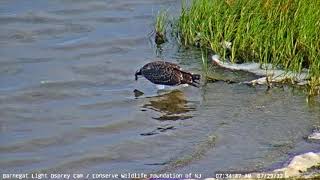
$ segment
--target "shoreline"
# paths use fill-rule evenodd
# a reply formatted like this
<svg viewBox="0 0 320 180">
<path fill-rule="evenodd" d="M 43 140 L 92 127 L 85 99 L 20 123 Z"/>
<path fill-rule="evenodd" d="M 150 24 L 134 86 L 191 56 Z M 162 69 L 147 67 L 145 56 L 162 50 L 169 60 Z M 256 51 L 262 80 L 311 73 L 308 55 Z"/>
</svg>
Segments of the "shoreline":
<svg viewBox="0 0 320 180">
<path fill-rule="evenodd" d="M 294 80 L 293 76 L 297 74 L 303 75 L 303 77 L 294 77 L 305 79 L 301 84 L 307 86 L 307 94 L 311 96 L 320 95 L 320 75 L 319 46 L 320 38 L 319 27 L 320 3 L 314 3 L 314 6 L 310 6 L 308 2 L 300 1 L 262 1 L 256 0 L 244 1 L 246 0 L 232 1 L 206 0 L 199 1 L 193 0 L 189 3 L 183 0 L 181 13 L 175 23 L 176 27 L 173 31 L 177 34 L 177 38 L 180 43 L 186 46 L 192 46 L 204 49 L 209 49 L 225 58 L 229 59 L 233 63 L 237 61 L 245 63 L 253 61 L 258 65 L 262 66 L 268 64 L 272 66 L 267 68 L 272 71 L 277 75 L 282 74 L 272 67 L 279 67 L 287 73 L 274 81 L 278 82 L 289 78 Z M 262 81 L 269 81 L 264 78 L 251 83 L 265 83 Z M 286 83 L 286 81 L 280 83 Z"/>
</svg>

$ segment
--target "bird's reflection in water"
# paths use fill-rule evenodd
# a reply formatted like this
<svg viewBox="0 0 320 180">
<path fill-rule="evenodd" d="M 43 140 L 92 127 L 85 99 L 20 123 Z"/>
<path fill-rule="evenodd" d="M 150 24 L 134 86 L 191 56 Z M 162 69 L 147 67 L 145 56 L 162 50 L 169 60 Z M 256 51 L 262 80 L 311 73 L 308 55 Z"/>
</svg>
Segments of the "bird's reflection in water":
<svg viewBox="0 0 320 180">
<path fill-rule="evenodd" d="M 154 97 L 150 98 L 150 102 L 144 105 L 143 104 L 143 108 L 150 109 L 161 113 L 162 114 L 158 117 L 154 117 L 154 119 L 163 121 L 168 120 L 181 120 L 188 119 L 192 117 L 190 114 L 186 114 L 189 112 L 195 110 L 195 108 L 190 106 L 183 92 L 179 90 L 174 90 L 174 91 Z"/>
</svg>

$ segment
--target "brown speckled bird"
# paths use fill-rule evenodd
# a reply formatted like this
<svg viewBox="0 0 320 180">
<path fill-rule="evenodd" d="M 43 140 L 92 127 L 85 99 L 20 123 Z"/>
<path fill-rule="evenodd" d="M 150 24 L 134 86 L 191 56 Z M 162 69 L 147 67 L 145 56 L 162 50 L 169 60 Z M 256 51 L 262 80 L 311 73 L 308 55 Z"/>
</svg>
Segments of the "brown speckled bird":
<svg viewBox="0 0 320 180">
<path fill-rule="evenodd" d="M 196 80 L 200 80 L 200 75 L 198 74 L 194 74 L 189 72 L 183 71 L 181 67 L 176 64 L 168 62 L 162 61 L 155 61 L 149 63 L 145 65 L 139 70 L 135 73 L 135 78 L 137 81 L 139 75 L 143 76 L 154 84 L 161 85 L 175 86 L 185 84 L 191 85 L 195 87 L 199 87 L 199 82 Z"/>
</svg>

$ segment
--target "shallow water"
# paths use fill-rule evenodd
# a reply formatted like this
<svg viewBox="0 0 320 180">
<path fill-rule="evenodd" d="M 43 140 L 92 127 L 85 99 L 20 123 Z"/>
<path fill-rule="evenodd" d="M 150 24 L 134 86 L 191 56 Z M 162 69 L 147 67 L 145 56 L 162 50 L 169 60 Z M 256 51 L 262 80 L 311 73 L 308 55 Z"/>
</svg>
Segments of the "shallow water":
<svg viewBox="0 0 320 180">
<path fill-rule="evenodd" d="M 148 36 L 152 30 L 154 16 L 160 8 L 169 8 L 170 14 L 177 15 L 180 1 L 168 0 L 163 1 L 149 0 L 132 1 L 128 0 L 81 1 L 43 0 L 22 1 L 2 0 L 0 6 L 0 173 L 34 172 L 85 173 L 110 173 L 139 172 L 150 173 L 161 172 L 184 173 L 200 173 L 204 176 L 213 176 L 214 172 L 220 170 L 240 170 L 249 171 L 270 169 L 285 163 L 295 154 L 308 151 L 319 151 L 320 144 L 316 142 L 309 142 L 305 140 L 314 125 L 320 125 L 320 101 L 318 97 L 307 103 L 304 93 L 300 90 L 288 87 L 276 88 L 266 91 L 266 87 L 250 87 L 243 85 L 218 82 L 204 85 L 200 88 L 186 87 L 168 92 L 158 92 L 152 84 L 141 78 L 138 82 L 134 81 L 134 73 L 140 67 L 155 58 L 163 58 L 169 61 L 178 63 L 186 69 L 195 72 L 201 72 L 201 51 L 182 48 L 173 40 L 157 49 Z M 243 76 L 242 74 L 220 71 L 225 76 Z M 135 97 L 134 89 L 144 92 L 142 96 Z"/>
</svg>

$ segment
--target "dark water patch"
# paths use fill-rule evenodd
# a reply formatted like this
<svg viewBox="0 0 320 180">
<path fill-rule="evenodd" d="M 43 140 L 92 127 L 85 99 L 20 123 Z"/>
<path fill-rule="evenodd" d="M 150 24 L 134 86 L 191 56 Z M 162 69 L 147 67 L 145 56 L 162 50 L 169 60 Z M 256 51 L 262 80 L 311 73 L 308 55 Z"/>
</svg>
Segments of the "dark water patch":
<svg viewBox="0 0 320 180">
<path fill-rule="evenodd" d="M 82 89 L 86 83 L 81 82 L 83 83 L 78 84 L 76 83 L 61 83 L 49 84 L 41 85 L 40 87 L 30 88 L 26 90 L 22 90 L 17 92 L 16 93 L 4 96 L 0 96 L 0 100 L 9 103 L 13 103 L 17 102 L 22 103 L 27 103 L 44 102 L 50 100 L 66 100 L 64 99 L 79 97 L 77 98 L 90 96 L 87 91 L 83 90 L 76 90 L 74 86 L 72 85 L 79 85 Z"/>
<path fill-rule="evenodd" d="M 143 44 L 147 44 L 147 40 L 146 36 L 132 36 L 134 37 L 121 38 L 114 40 L 113 40 L 110 42 L 106 44 L 113 44 L 114 46 L 127 47 L 137 47 L 139 45 Z"/>
<path fill-rule="evenodd" d="M 25 166 L 32 164 L 40 163 L 43 160 L 41 159 L 25 159 L 27 158 L 23 159 L 9 160 L 0 160 L 0 167 L 1 169 L 10 168 L 14 168 L 18 167 Z"/>
<path fill-rule="evenodd" d="M 79 106 L 79 108 L 86 110 L 91 110 L 110 109 L 116 106 L 117 107 L 129 107 L 137 103 L 132 100 L 133 99 L 129 99 L 121 101 L 117 101 L 110 99 L 107 99 L 103 102 L 96 102 L 92 104 L 84 104 Z M 119 90 L 118 93 L 122 93 L 123 90 Z M 115 91 L 114 92 L 115 94 Z M 110 101 L 111 100 L 111 103 Z"/>
<path fill-rule="evenodd" d="M 131 166 L 132 163 L 137 165 L 140 164 L 139 161 L 142 157 L 150 157 L 149 153 L 151 149 L 154 149 L 144 142 L 140 142 L 132 140 L 125 141 L 119 142 L 113 145 L 102 145 L 101 149 L 96 149 L 85 153 L 78 157 L 65 159 L 64 161 L 47 168 L 41 168 L 36 171 L 43 172 L 61 172 L 59 173 L 68 172 L 72 172 L 79 169 L 83 172 L 88 172 L 93 168 L 97 166 L 103 166 L 103 169 L 113 172 L 118 173 L 126 171 L 127 170 L 120 170 L 117 168 L 119 163 L 125 163 Z M 110 163 L 116 166 L 108 166 Z M 127 150 L 130 149 L 130 151 Z"/>
<path fill-rule="evenodd" d="M 177 129 L 173 126 L 171 125 L 167 125 L 165 126 L 157 127 L 156 129 L 149 132 L 139 134 L 142 136 L 149 136 L 154 135 L 165 132 L 169 130 L 173 130 Z"/>
<path fill-rule="evenodd" d="M 94 21 L 104 23 L 121 23 L 126 22 L 130 20 L 130 17 L 95 17 L 91 18 L 86 18 L 81 20 L 84 21 Z"/>
<path fill-rule="evenodd" d="M 91 167 L 91 168 L 100 164 L 111 163 L 115 163 L 119 162 L 110 152 L 109 154 L 105 154 L 99 155 L 95 154 L 91 154 L 84 156 L 77 160 L 71 160 L 67 161 L 59 162 L 59 164 L 56 164 L 55 167 L 40 168 L 32 172 L 45 173 L 70 173 L 80 169 L 83 171 L 81 172 L 87 172 L 88 168 Z"/>
<path fill-rule="evenodd" d="M 198 160 L 202 159 L 208 151 L 211 151 L 213 147 L 214 149 L 216 138 L 214 135 L 209 135 L 205 141 L 197 143 L 191 148 L 192 150 L 182 152 L 180 156 L 175 158 L 173 158 L 168 162 L 170 163 L 166 163 L 166 166 L 162 167 L 160 171 L 156 172 L 159 173 L 163 173 L 174 172 L 175 169 L 179 169 L 189 165 L 191 163 Z"/>
<path fill-rule="evenodd" d="M 75 2 L 69 1 L 71 2 L 65 2 L 63 3 L 68 4 L 72 7 L 68 8 L 64 8 L 59 10 L 52 11 L 50 12 L 55 14 L 62 15 L 73 15 L 79 17 L 80 15 L 89 14 L 93 12 L 105 12 L 117 10 L 129 10 L 123 6 L 122 7 L 122 2 L 112 1 L 106 2 L 108 1 L 92 1 L 89 3 L 85 2 L 87 1 L 82 2 L 80 1 Z"/>
<path fill-rule="evenodd" d="M 64 134 L 56 137 L 40 138 L 35 138 L 29 141 L 7 146 L 0 146 L 0 152 L 3 153 L 7 153 L 26 152 L 33 152 L 41 149 L 46 148 L 53 146 L 57 147 L 69 144 L 77 140 L 78 141 L 83 138 L 84 138 L 84 136 L 80 134 L 73 134 L 67 133 L 69 134 Z"/>
<path fill-rule="evenodd" d="M 60 99 L 61 100 L 74 96 L 74 93 L 73 95 L 69 93 L 65 92 L 59 92 L 55 90 L 52 90 L 48 91 L 35 91 L 23 92 L 19 95 L 9 96 L 10 97 L 0 98 L 8 103 L 13 102 L 28 103 L 44 101 L 51 99 L 58 100 Z"/>
<path fill-rule="evenodd" d="M 82 5 L 77 3 L 74 4 L 79 7 L 75 7 L 69 8 L 53 11 L 51 13 L 59 15 L 64 15 L 70 17 L 77 17 L 77 18 L 82 20 L 86 20 L 86 17 L 83 17 L 83 15 L 89 16 L 90 14 L 95 13 L 95 14 L 100 13 L 103 15 L 108 14 L 112 14 L 112 15 L 116 14 L 113 12 L 124 13 L 129 13 L 134 11 L 133 7 L 130 5 L 125 6 L 120 2 L 115 1 L 110 4 L 106 4 L 103 1 L 100 5 L 88 6 L 86 2 Z M 120 20 L 124 20 L 122 19 L 117 19 L 120 18 L 127 18 L 120 15 L 122 14 L 118 14 L 118 16 L 113 18 Z M 95 16 L 98 18 L 94 18 L 91 20 L 96 20 L 102 22 L 106 22 L 102 20 L 103 18 L 99 20 L 99 16 Z M 110 22 L 111 21 L 106 21 L 108 22 Z M 113 21 L 115 20 L 110 20 Z"/>
<path fill-rule="evenodd" d="M 134 73 L 129 71 L 123 71 L 123 67 L 121 66 L 127 66 L 125 65 L 116 65 L 111 66 L 107 64 L 94 65 L 92 62 L 92 65 L 88 66 L 84 66 L 72 67 L 72 73 L 73 71 L 76 75 L 77 74 L 91 78 L 94 76 L 94 79 L 91 81 L 97 81 L 91 85 L 101 86 L 99 87 L 103 88 L 104 86 L 106 91 L 110 90 L 110 87 L 116 87 L 115 91 L 120 87 L 125 88 L 132 87 L 134 77 Z"/>
<path fill-rule="evenodd" d="M 94 127 L 91 126 L 87 127 L 82 127 L 81 130 L 84 134 L 90 133 L 91 134 L 110 134 L 119 132 L 123 130 L 130 130 L 132 126 L 133 127 L 138 127 L 142 125 L 141 122 L 129 121 L 125 121 L 121 122 L 113 122 L 106 125 L 102 125 Z"/>
<path fill-rule="evenodd" d="M 45 38 L 49 39 L 54 37 L 55 38 L 60 38 L 67 34 L 79 34 L 88 33 L 93 30 L 90 26 L 86 25 L 77 24 L 69 23 L 65 23 L 63 24 L 58 24 L 53 26 L 47 25 L 49 26 L 42 25 L 38 27 L 33 25 L 33 29 L 18 29 L 20 30 L 9 28 L 3 31 L 5 31 L 6 32 L 0 34 L 0 43 L 5 44 L 9 41 L 11 41 L 11 43 L 15 42 L 26 43 L 33 43 L 33 42 L 42 40 Z"/>
<path fill-rule="evenodd" d="M 138 20 L 145 20 L 152 19 L 153 16 L 151 15 L 142 15 L 126 16 L 124 15 L 123 17 L 115 16 L 116 17 L 108 16 L 103 17 L 97 16 L 87 18 L 83 18 L 79 19 L 78 20 L 82 22 L 96 22 L 106 24 L 106 23 L 110 23 L 114 24 L 121 23 L 129 22 L 133 20 L 137 21 Z"/>
<path fill-rule="evenodd" d="M 117 47 L 126 48 L 133 47 L 146 43 L 147 41 L 145 37 L 129 37 L 127 38 L 119 39 L 108 41 L 109 40 L 101 41 L 101 40 L 93 42 L 81 42 L 74 44 L 61 44 L 55 47 L 55 49 L 59 50 L 68 51 L 72 50 L 89 49 L 97 49 L 95 48 L 102 49 L 109 49 L 111 45 L 111 47 Z"/>
<path fill-rule="evenodd" d="M 42 58 L 36 57 L 32 58 L 24 57 L 19 57 L 21 58 L 10 59 L 4 58 L 0 59 L 0 63 L 4 66 L 1 68 L 8 68 L 5 66 L 18 66 L 20 64 L 38 63 L 42 63 L 49 62 L 53 60 L 53 58 L 44 57 Z"/>
<path fill-rule="evenodd" d="M 132 15 L 131 20 L 149 20 L 153 18 L 155 16 L 149 15 L 135 15 L 137 16 L 133 16 Z"/>
<path fill-rule="evenodd" d="M 0 23 L 3 24 L 19 23 L 25 24 L 23 23 L 32 24 L 37 24 L 54 23 L 64 23 L 65 21 L 63 18 L 59 17 L 49 14 L 43 12 L 39 13 L 41 12 L 33 13 L 35 12 L 29 12 L 29 13 L 11 16 L 0 16 Z"/>
<path fill-rule="evenodd" d="M 69 33 L 69 34 L 82 33 L 88 33 L 92 31 L 93 29 L 93 28 L 87 25 L 71 23 L 65 23 L 58 26 L 47 28 L 39 29 L 32 32 L 37 35 L 42 35 L 51 36 L 55 35 L 55 36 L 64 34 Z"/>
<path fill-rule="evenodd" d="M 112 54 L 125 54 L 129 52 L 130 50 L 129 48 L 121 47 L 110 47 L 102 50 L 94 51 L 96 52 L 84 53 L 81 54 L 77 57 L 74 58 L 78 59 L 83 58 L 87 58 L 98 57 L 105 56 L 109 55 L 108 56 Z"/>
<path fill-rule="evenodd" d="M 194 116 L 188 115 L 164 115 L 157 117 L 153 117 L 153 119 L 161 121 L 171 121 L 184 120 L 192 118 Z"/>
<path fill-rule="evenodd" d="M 25 43 L 31 43 L 35 41 L 35 38 L 33 33 L 31 32 L 27 32 L 19 30 L 18 31 L 14 30 L 13 31 L 7 30 L 9 31 L 3 34 L 0 34 L 0 43 L 7 43 L 7 41 L 13 41 Z"/>
<path fill-rule="evenodd" d="M 4 66 L 0 66 L 0 75 L 3 76 L 13 76 L 17 74 L 22 72 L 22 69 L 18 67 L 20 66 L 15 65 L 2 65 Z"/>
<path fill-rule="evenodd" d="M 172 130 L 177 129 L 175 127 L 171 125 L 166 125 L 168 126 L 158 127 L 157 130 L 159 130 L 161 132 L 166 132 L 168 130 Z"/>
<path fill-rule="evenodd" d="M 169 163 L 167 162 L 160 162 L 156 163 L 148 163 L 144 165 L 157 166 L 163 166 Z"/>
<path fill-rule="evenodd" d="M 133 6 L 137 7 L 136 6 L 142 5 L 140 4 L 147 5 L 166 5 L 172 3 L 173 5 L 175 1 L 173 0 L 164 0 L 160 2 L 156 0 L 140 0 L 142 1 L 138 1 L 132 2 L 134 1 L 127 2 L 123 1 L 125 2 L 120 2 L 122 3 L 118 5 L 121 5 L 123 7 Z"/>
<path fill-rule="evenodd" d="M 53 11 L 51 13 L 59 15 L 74 15 L 83 14 L 87 11 L 85 9 L 81 8 L 75 9 L 77 8 L 72 8 L 74 9 L 65 9 Z"/>
<path fill-rule="evenodd" d="M 142 133 L 139 135 L 144 136 L 150 136 L 155 135 L 160 133 L 156 131 L 152 131 L 150 132 Z"/>
</svg>

